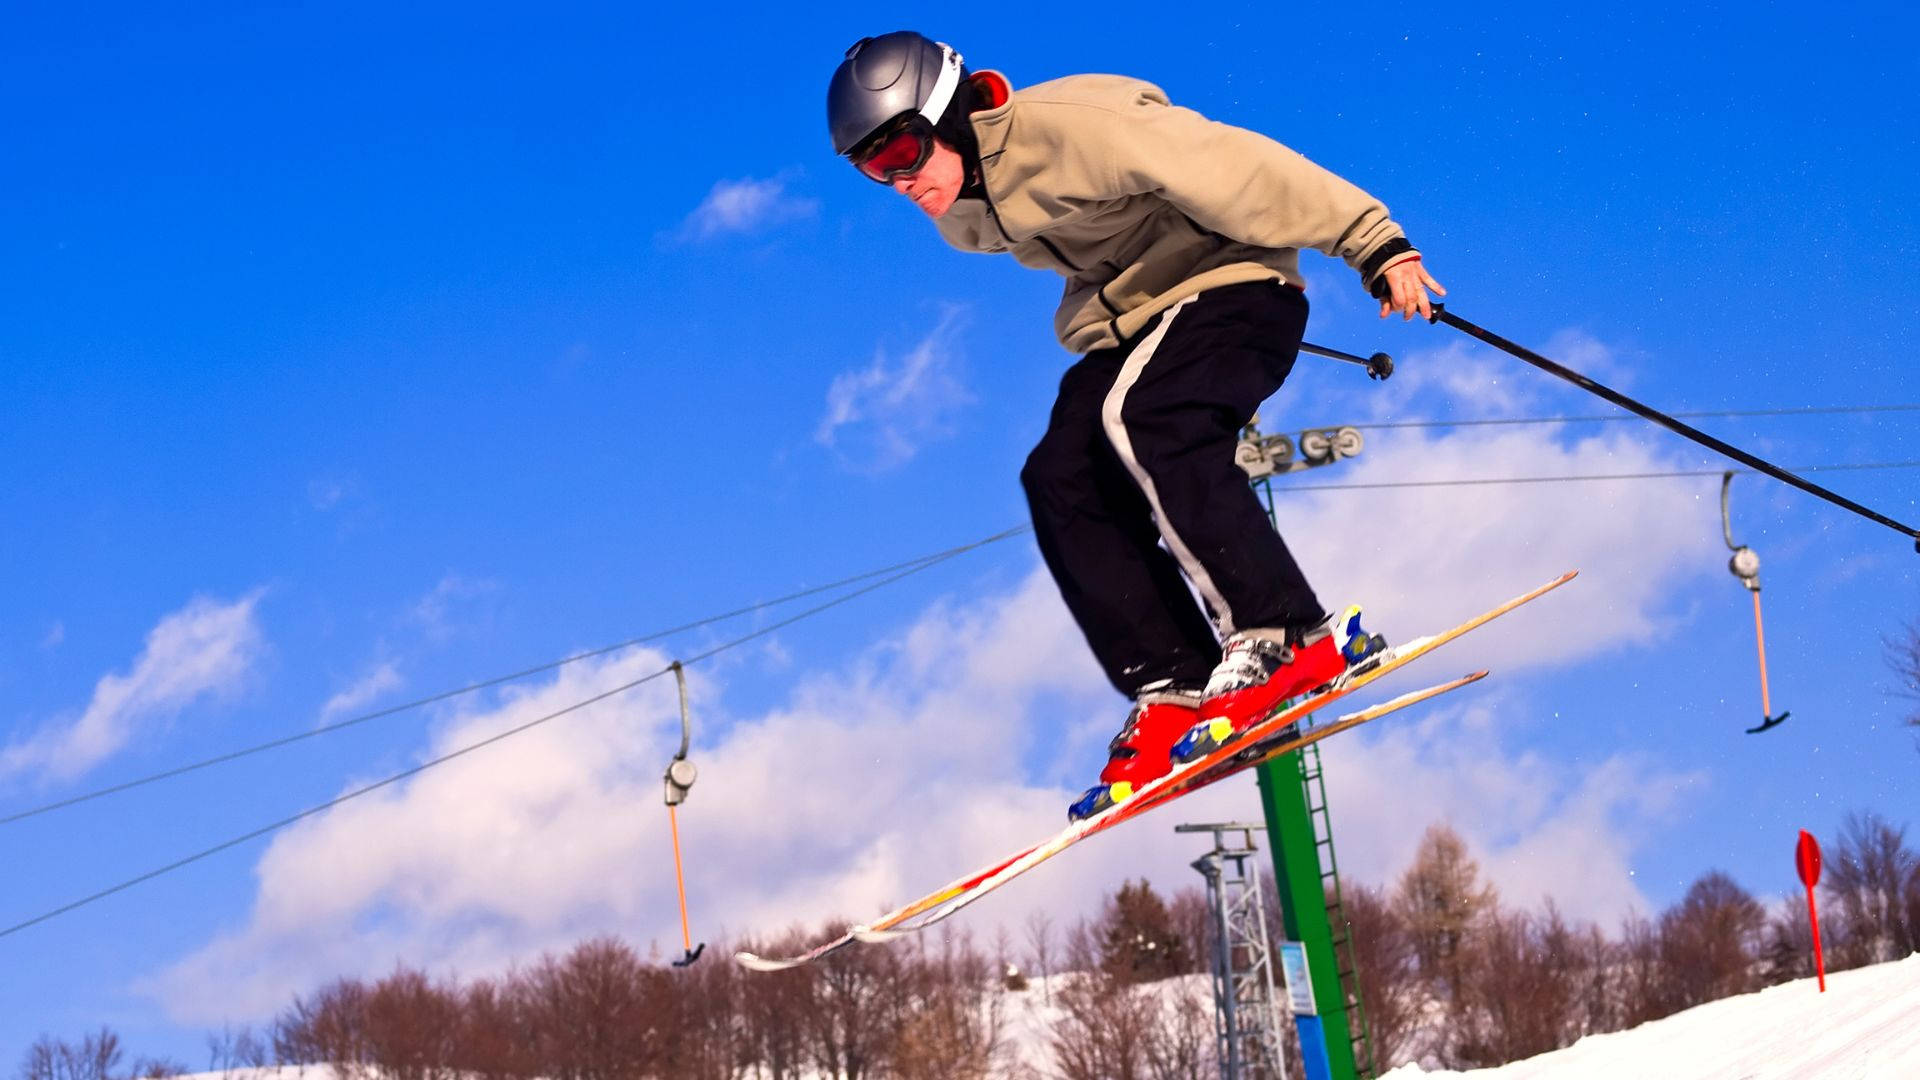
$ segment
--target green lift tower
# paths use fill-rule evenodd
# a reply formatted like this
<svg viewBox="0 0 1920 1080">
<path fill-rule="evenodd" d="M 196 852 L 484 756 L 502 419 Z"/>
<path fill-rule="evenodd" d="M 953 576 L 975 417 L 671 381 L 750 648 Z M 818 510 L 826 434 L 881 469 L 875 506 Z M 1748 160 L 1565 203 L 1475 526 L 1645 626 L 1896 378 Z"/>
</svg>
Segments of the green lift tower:
<svg viewBox="0 0 1920 1080">
<path fill-rule="evenodd" d="M 1296 1005 L 1295 1023 L 1306 1080 L 1349 1080 L 1377 1075 L 1354 963 L 1351 935 L 1343 906 L 1318 745 L 1311 745 L 1258 766 L 1257 772 L 1286 937 L 1302 948 L 1314 1006 L 1309 1013 Z M 1237 450 L 1237 459 L 1274 513 L 1272 477 L 1356 456 L 1364 445 L 1359 431 L 1349 428 L 1308 430 L 1296 437 L 1263 434 L 1250 423 Z"/>
</svg>

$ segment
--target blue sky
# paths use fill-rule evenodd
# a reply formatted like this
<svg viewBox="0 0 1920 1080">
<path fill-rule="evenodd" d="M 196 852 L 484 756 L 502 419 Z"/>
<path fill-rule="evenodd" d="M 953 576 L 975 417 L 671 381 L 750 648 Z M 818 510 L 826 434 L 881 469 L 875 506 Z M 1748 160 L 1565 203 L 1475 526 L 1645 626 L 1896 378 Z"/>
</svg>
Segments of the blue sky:
<svg viewBox="0 0 1920 1080">
<path fill-rule="evenodd" d="M 635 8 L 202 6 L 190 15 L 32 7 L 0 46 L 9 135 L 0 177 L 0 585 L 0 814 L 975 539 L 1025 519 L 1015 477 L 1068 360 L 1048 331 L 1057 282 L 1011 264 L 949 251 L 915 209 L 832 159 L 820 109 L 826 79 L 849 41 L 910 21 L 896 8 L 837 6 L 658 15 Z M 1181 104 L 1271 134 L 1382 197 L 1420 245 L 1458 312 L 1672 410 L 1913 403 L 1910 266 L 1918 248 L 1909 9 L 1660 6 L 1605 11 L 1413 6 L 1207 11 L 1109 5 L 1094 19 L 931 18 L 918 26 L 1021 84 L 1087 70 L 1151 78 Z M 1792 836 L 1866 806 L 1914 823 L 1916 749 L 1880 645 L 1915 614 L 1917 558 L 1900 537 L 1760 478 L 1735 481 L 1736 532 L 1762 554 L 1775 702 L 1795 718 L 1759 738 L 1750 610 L 1719 545 L 1715 478 L 1606 484 L 1297 492 L 1281 506 L 1323 594 L 1364 600 L 1393 635 L 1424 632 L 1577 564 L 1584 578 L 1507 629 L 1425 663 L 1436 678 L 1486 662 L 1497 677 L 1458 702 L 1328 746 L 1343 863 L 1375 881 L 1395 873 L 1426 821 L 1453 819 L 1516 900 L 1547 890 L 1595 918 L 1668 902 L 1711 865 L 1768 894 L 1789 889 Z M 676 735 L 658 685 L 448 772 L 0 940 L 0 1068 L 36 1036 L 114 1024 L 136 1050 L 200 1064 L 206 1028 L 258 1020 L 326 977 L 411 963 L 475 974 L 602 929 L 671 947 L 677 937 L 656 782 Z M 929 885 L 1054 821 L 1120 717 L 1019 538 L 948 564 L 696 669 L 703 779 L 685 813 L 695 910 L 710 937 L 865 909 Z M 1 829 L 6 926 L 752 628 L 749 620 Z M 1348 270 L 1311 255 L 1312 341 L 1402 358 L 1389 385 L 1307 358 L 1265 415 L 1274 430 L 1326 423 L 1606 413 L 1607 408 L 1440 327 L 1378 323 Z M 1642 424 L 1372 431 L 1363 457 L 1302 483 L 1715 468 L 1701 452 Z M 1789 465 L 1920 459 L 1920 414 L 1703 420 L 1708 429 Z M 980 909 L 982 928 L 1040 906 L 1074 912 L 1130 872 L 1187 885 L 1189 853 L 1163 821 L 1072 857 Z M 1920 519 L 1912 469 L 1821 478 L 1897 518 Z M 1248 811 L 1242 790 L 1193 812 Z"/>
</svg>

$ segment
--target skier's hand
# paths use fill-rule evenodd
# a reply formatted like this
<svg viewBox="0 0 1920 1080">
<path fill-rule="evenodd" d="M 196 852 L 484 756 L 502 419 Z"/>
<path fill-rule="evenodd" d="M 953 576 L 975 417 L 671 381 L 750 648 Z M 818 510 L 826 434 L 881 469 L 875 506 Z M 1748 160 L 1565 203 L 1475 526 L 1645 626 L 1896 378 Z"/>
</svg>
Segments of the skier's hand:
<svg viewBox="0 0 1920 1080">
<path fill-rule="evenodd" d="M 1382 277 L 1387 291 L 1381 300 L 1380 317 L 1385 318 L 1394 311 L 1402 312 L 1404 320 L 1409 320 L 1417 314 L 1424 319 L 1431 320 L 1432 311 L 1428 290 L 1440 296 L 1446 296 L 1445 288 L 1427 272 L 1421 260 L 1415 257 L 1396 264 L 1384 271 Z"/>
</svg>

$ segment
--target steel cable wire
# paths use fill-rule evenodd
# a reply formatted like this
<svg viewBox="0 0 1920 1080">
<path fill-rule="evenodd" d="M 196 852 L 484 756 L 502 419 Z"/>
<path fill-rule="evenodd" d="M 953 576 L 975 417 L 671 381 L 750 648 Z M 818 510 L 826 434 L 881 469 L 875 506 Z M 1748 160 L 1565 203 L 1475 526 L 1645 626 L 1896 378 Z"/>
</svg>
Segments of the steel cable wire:
<svg viewBox="0 0 1920 1080">
<path fill-rule="evenodd" d="M 353 800 L 546 723 L 671 673 L 672 665 L 630 681 L 363 786 L 326 801 L 1 929 L 3 938 L 256 839 Z M 789 617 L 703 651 L 680 661 L 683 665 L 702 661 L 814 616 L 963 554 L 980 546 L 1017 533 L 1017 529 L 920 560 L 897 573 Z"/>
</svg>

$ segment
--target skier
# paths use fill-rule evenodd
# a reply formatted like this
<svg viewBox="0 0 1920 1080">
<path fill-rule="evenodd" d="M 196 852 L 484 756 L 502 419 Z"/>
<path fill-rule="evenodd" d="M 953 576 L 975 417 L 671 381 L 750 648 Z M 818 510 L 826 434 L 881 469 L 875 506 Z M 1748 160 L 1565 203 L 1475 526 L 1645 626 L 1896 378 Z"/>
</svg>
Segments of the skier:
<svg viewBox="0 0 1920 1080">
<path fill-rule="evenodd" d="M 1111 684 L 1134 702 L 1099 779 L 1068 811 L 1072 818 L 1098 813 L 1171 769 L 1170 753 L 1189 731 L 1237 733 L 1283 700 L 1327 683 L 1358 658 L 1318 599 L 1233 458 L 1239 432 L 1291 371 L 1309 313 L 1296 252 L 1304 246 L 1343 258 L 1380 302 L 1380 315 L 1430 316 L 1429 290 L 1445 295 L 1381 202 L 1275 141 L 1172 105 L 1156 85 L 1113 75 L 1074 75 L 1015 91 L 1000 72 L 968 70 L 956 50 L 908 30 L 857 41 L 831 78 L 827 112 L 834 148 L 868 177 L 912 199 L 956 249 L 1011 254 L 1024 265 L 1057 271 L 1066 281 L 1054 328 L 1066 349 L 1083 355 L 1064 374 L 1048 427 L 1021 473 L 1041 554 Z"/>
</svg>

